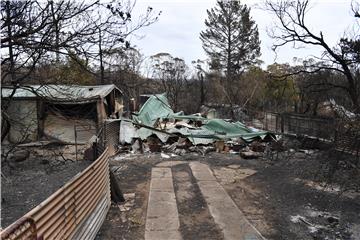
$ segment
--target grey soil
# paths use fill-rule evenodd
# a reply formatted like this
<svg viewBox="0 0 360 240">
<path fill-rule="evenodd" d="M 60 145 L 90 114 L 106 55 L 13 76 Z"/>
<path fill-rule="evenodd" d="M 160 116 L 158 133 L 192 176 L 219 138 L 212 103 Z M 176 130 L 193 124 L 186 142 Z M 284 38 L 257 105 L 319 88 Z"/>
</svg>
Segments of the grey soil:
<svg viewBox="0 0 360 240">
<path fill-rule="evenodd" d="M 292 154 L 283 153 L 281 158 L 263 158 L 246 160 L 237 155 L 212 153 L 203 156 L 190 153 L 186 155 L 164 159 L 158 154 L 130 155 L 123 155 L 110 161 L 111 167 L 115 172 L 124 193 L 135 193 L 135 204 L 129 211 L 121 212 L 117 205 L 113 204 L 96 239 L 143 239 L 146 215 L 151 168 L 164 161 L 200 161 L 209 165 L 213 171 L 223 168 L 232 169 L 233 165 L 238 165 L 240 169 L 250 169 L 257 172 L 245 178 L 225 182 L 221 181 L 221 176 L 216 176 L 225 189 L 254 226 L 268 239 L 299 239 L 303 240 L 324 239 L 359 239 L 360 223 L 360 212 L 359 175 L 354 173 L 352 169 L 340 162 L 339 170 L 331 177 L 331 183 L 351 188 L 355 194 L 350 195 L 346 191 L 342 195 L 317 189 L 305 184 L 306 181 L 321 182 L 329 178 L 329 168 L 328 163 L 336 159 L 346 162 L 349 156 L 345 155 L 334 155 L 325 151 L 318 150 L 309 155 L 298 151 Z M 85 162 L 45 163 L 40 159 L 36 161 L 25 161 L 17 164 L 16 169 L 10 175 L 4 165 L 2 171 L 6 174 L 7 180 L 2 179 L 2 226 L 4 227 L 13 222 L 49 196 L 77 173 L 91 163 Z M 210 215 L 203 198 L 187 164 L 172 167 L 182 233 L 184 240 L 191 239 L 222 239 L 222 235 Z M 297 215 L 304 216 L 313 225 L 322 225 L 326 228 L 313 233 L 305 223 L 291 221 L 291 217 Z M 322 212 L 326 212 L 337 217 L 338 221 L 326 217 Z"/>
<path fill-rule="evenodd" d="M 45 159 L 45 160 L 40 157 L 36 158 L 32 158 L 32 157 L 22 162 L 12 163 L 14 168 L 11 171 L 7 165 L 3 164 L 2 171 L 6 177 L 1 179 L 1 195 L 2 199 L 1 204 L 1 227 L 5 228 L 28 212 L 47 198 L 77 174 L 86 168 L 86 167 L 92 163 L 88 161 L 53 161 Z"/>
</svg>

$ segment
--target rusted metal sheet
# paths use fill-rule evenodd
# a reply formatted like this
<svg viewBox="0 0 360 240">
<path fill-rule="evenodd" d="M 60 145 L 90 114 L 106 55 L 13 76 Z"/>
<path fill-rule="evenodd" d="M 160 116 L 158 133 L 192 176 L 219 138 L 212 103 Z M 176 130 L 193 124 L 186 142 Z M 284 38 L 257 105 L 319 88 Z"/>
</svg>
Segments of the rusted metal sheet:
<svg viewBox="0 0 360 240">
<path fill-rule="evenodd" d="M 14 94 L 12 86 L 2 86 L 1 91 L 1 97 L 6 98 L 10 97 L 19 99 L 22 98 L 27 99 L 32 98 L 36 98 L 40 97 L 48 100 L 60 102 L 77 103 L 81 101 L 86 102 L 95 101 L 98 99 L 106 97 L 110 93 L 114 90 L 120 94 L 118 95 L 122 95 L 121 90 L 117 88 L 114 84 L 104 85 L 91 86 L 71 85 L 54 85 L 51 84 L 47 85 L 29 85 L 17 87 Z"/>
<path fill-rule="evenodd" d="M 107 148 L 102 155 L 92 164 L 82 172 L 77 175 L 71 180 L 47 199 L 17 221 L 1 232 L 1 239 L 5 240 L 16 239 L 94 239 L 103 221 L 110 206 L 110 183 L 108 159 L 109 153 Z"/>
<path fill-rule="evenodd" d="M 13 224 L 4 230 L 1 234 L 1 239 L 15 239 L 16 236 L 19 239 L 36 239 L 36 227 L 34 222 L 33 219 L 25 217 L 22 217 Z"/>
</svg>

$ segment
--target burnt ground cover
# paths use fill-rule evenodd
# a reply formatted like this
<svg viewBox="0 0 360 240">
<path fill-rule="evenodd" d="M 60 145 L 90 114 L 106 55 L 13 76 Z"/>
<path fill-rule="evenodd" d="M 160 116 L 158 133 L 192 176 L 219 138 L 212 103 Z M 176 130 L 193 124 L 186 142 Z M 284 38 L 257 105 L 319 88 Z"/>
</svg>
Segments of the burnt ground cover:
<svg viewBox="0 0 360 240">
<path fill-rule="evenodd" d="M 12 161 L 11 160 L 7 163 L 2 162 L 1 195 L 1 227 L 4 228 L 11 224 L 47 198 L 77 174 L 86 168 L 92 162 L 80 160 L 78 161 L 68 160 L 64 160 L 63 157 L 57 158 L 58 147 L 44 149 L 38 148 L 27 148 L 21 149 L 30 152 L 29 157 L 25 160 L 20 162 Z"/>
<path fill-rule="evenodd" d="M 125 211 L 122 204 L 113 203 L 96 239 L 143 239 L 144 235 L 148 195 L 152 167 L 172 161 L 178 161 L 178 165 L 172 167 L 174 186 L 179 211 L 180 229 L 183 239 L 223 239 L 222 233 L 214 222 L 188 165 L 192 161 L 199 161 L 209 165 L 217 179 L 252 224 L 268 239 L 360 239 L 360 187 L 359 171 L 351 164 L 352 156 L 327 150 L 299 149 L 288 145 L 286 151 L 272 153 L 256 159 L 243 159 L 237 154 L 211 152 L 204 155 L 193 153 L 165 158 L 159 153 L 136 154 L 120 154 L 110 159 L 111 170 L 116 176 L 124 194 L 135 194 L 133 203 Z M 5 178 L 2 178 L 2 228 L 7 226 L 44 200 L 75 175 L 91 163 L 84 161 L 75 162 L 54 160 L 31 153 L 33 156 L 22 162 L 13 162 L 13 171 L 3 164 L 2 168 Z"/>
<path fill-rule="evenodd" d="M 256 173 L 244 179 L 230 183 L 222 184 L 250 221 L 269 239 L 359 239 L 360 209 L 360 198 L 359 189 L 354 188 L 344 192 L 339 191 L 339 188 L 349 181 L 359 183 L 359 175 L 357 178 L 344 180 L 344 176 L 351 175 L 351 171 L 341 171 L 341 177 L 333 179 L 331 183 L 321 185 L 328 177 L 321 174 L 319 170 L 324 166 L 319 159 L 324 158 L 329 159 L 328 153 L 320 151 L 307 156 L 301 153 L 294 154 L 278 162 L 265 162 L 263 167 L 258 167 Z M 239 163 L 246 168 L 257 169 L 253 165 L 256 160 L 251 163 Z M 219 166 L 217 159 L 214 163 Z"/>
<path fill-rule="evenodd" d="M 209 153 L 204 156 L 194 153 L 164 159 L 160 154 L 129 155 L 118 155 L 111 160 L 112 170 L 116 172 L 120 184 L 124 193 L 135 193 L 135 203 L 128 211 L 122 211 L 117 204 L 113 204 L 96 239 L 143 239 L 144 235 L 148 193 L 150 181 L 151 168 L 159 164 L 170 161 L 181 161 L 179 165 L 172 166 L 175 192 L 177 199 L 179 213 L 180 229 L 183 239 L 223 239 L 221 232 L 217 227 L 208 211 L 206 204 L 188 167 L 187 162 L 194 161 L 199 161 L 209 165 L 217 178 L 249 220 L 267 239 L 335 239 L 359 239 L 360 229 L 360 210 L 359 175 L 354 173 L 354 169 L 346 166 L 346 162 L 353 157 L 342 154 L 337 154 L 328 150 L 295 150 L 291 149 L 276 156 L 267 156 L 257 159 L 243 159 L 238 154 Z M 340 160 L 338 170 L 330 175 L 331 168 L 329 163 L 335 158 Z"/>
</svg>

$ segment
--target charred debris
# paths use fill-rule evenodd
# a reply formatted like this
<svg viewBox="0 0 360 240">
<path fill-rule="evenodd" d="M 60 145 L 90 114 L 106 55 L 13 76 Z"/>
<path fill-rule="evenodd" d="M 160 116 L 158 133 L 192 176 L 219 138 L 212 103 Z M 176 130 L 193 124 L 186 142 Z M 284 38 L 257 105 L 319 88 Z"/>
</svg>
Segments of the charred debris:
<svg viewBox="0 0 360 240">
<path fill-rule="evenodd" d="M 241 122 L 228 119 L 224 119 L 214 118 L 208 115 L 198 113 L 196 114 L 186 115 L 182 112 L 174 112 L 170 106 L 165 94 L 151 95 L 138 112 L 134 112 L 130 118 L 122 118 L 120 122 L 119 140 L 120 144 L 118 150 L 119 153 L 134 153 L 161 152 L 162 158 L 168 158 L 172 156 L 183 155 L 190 152 L 195 152 L 199 154 L 204 155 L 212 151 L 234 154 L 239 154 L 244 158 L 257 158 L 262 156 L 267 151 L 271 151 L 273 143 L 277 142 L 277 136 L 269 132 L 248 126 Z"/>
</svg>

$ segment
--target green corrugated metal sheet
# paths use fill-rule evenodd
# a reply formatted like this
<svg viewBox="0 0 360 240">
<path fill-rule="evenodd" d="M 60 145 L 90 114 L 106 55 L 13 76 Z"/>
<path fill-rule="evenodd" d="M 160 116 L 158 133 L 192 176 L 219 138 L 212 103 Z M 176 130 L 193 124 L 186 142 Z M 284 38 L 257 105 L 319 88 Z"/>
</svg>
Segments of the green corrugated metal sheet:
<svg viewBox="0 0 360 240">
<path fill-rule="evenodd" d="M 152 95 L 142 107 L 137 115 L 133 117 L 134 121 L 153 128 L 157 120 L 166 118 L 180 120 L 189 120 L 200 121 L 204 124 L 200 127 L 195 129 L 191 129 L 186 127 L 178 128 L 174 128 L 167 131 L 170 133 L 178 133 L 187 138 L 195 145 L 200 144 L 208 144 L 220 139 L 228 139 L 241 138 L 246 141 L 250 142 L 257 138 L 263 139 L 271 133 L 251 128 L 249 128 L 240 122 L 232 122 L 221 119 L 209 119 L 196 115 L 183 115 L 183 112 L 174 113 L 170 106 L 165 94 L 160 94 L 156 95 Z M 153 134 L 157 135 L 156 131 L 149 129 L 140 128 L 138 131 L 142 139 L 144 139 Z M 167 140 L 168 136 L 161 136 L 158 137 L 164 142 Z"/>
<path fill-rule="evenodd" d="M 264 139 L 269 133 L 264 131 L 260 131 L 248 128 L 243 123 L 239 122 L 229 122 L 222 119 L 213 119 L 208 121 L 201 127 L 214 132 L 214 136 L 224 139 L 237 138 L 241 138 L 246 141 L 251 141 L 255 139 L 255 138 L 259 138 Z"/>
<path fill-rule="evenodd" d="M 154 126 L 157 119 L 161 119 L 168 118 L 182 120 L 205 120 L 207 119 L 197 115 L 184 115 L 182 111 L 175 114 L 169 103 L 165 93 L 161 94 L 157 94 L 152 96 L 146 101 L 137 114 L 132 117 L 137 122 L 149 126 Z"/>
<path fill-rule="evenodd" d="M 172 110 L 166 97 L 165 94 L 158 94 L 150 97 L 145 103 L 140 110 L 136 116 L 133 116 L 133 118 L 136 122 L 149 126 L 154 126 L 155 123 L 157 119 L 166 118 L 174 114 L 173 110 Z"/>
</svg>

